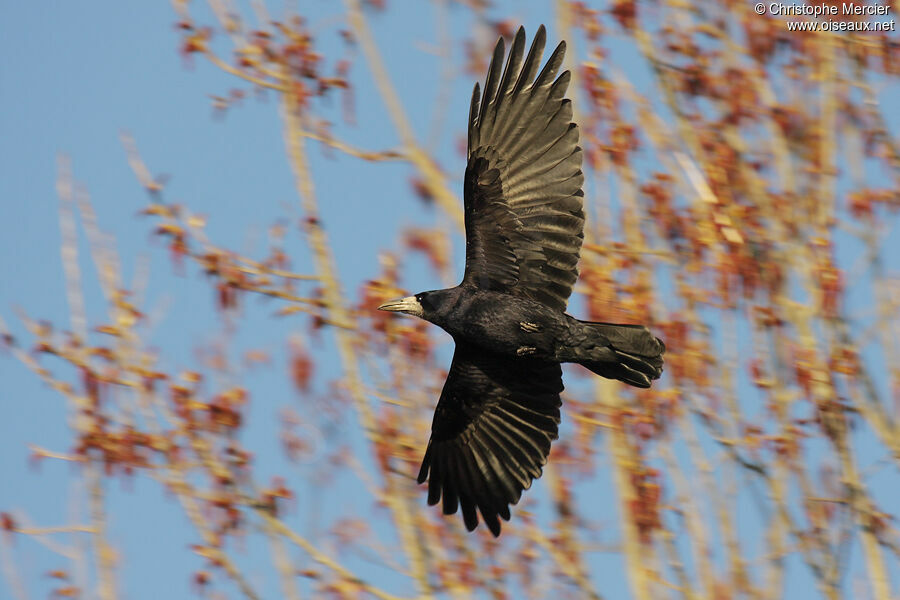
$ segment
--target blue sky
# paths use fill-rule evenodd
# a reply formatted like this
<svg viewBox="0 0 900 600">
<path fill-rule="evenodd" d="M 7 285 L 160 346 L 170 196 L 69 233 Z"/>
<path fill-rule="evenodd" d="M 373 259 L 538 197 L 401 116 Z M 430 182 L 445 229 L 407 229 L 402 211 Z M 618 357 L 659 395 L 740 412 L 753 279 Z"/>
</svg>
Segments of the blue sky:
<svg viewBox="0 0 900 600">
<path fill-rule="evenodd" d="M 215 244 L 258 256 L 264 255 L 267 228 L 280 218 L 294 223 L 299 213 L 293 176 L 287 162 L 276 99 L 250 95 L 223 119 L 214 119 L 209 94 L 225 95 L 237 82 L 198 58 L 190 68 L 179 55 L 174 10 L 166 3 L 6 3 L 0 23 L 0 208 L 5 225 L 0 240 L 0 313 L 18 336 L 27 339 L 14 310 L 69 328 L 60 249 L 58 201 L 55 189 L 58 156 L 69 156 L 75 177 L 89 191 L 102 229 L 114 235 L 127 282 L 146 264 L 150 277 L 143 307 L 151 317 L 150 343 L 164 351 L 163 365 L 171 371 L 197 367 L 196 349 L 214 343 L 222 330 L 210 285 L 190 266 L 182 276 L 173 271 L 164 243 L 151 235 L 151 222 L 136 215 L 147 199 L 128 166 L 119 138 L 123 129 L 133 135 L 151 171 L 170 175 L 165 197 L 210 217 L 207 232 Z M 402 163 L 370 164 L 348 156 L 324 156 L 313 144 L 310 156 L 321 210 L 348 295 L 355 298 L 360 283 L 378 274 L 378 251 L 395 247 L 403 225 L 433 224 L 445 217 L 421 207 L 408 190 L 412 168 Z M 37 527 L 71 523 L 80 498 L 75 469 L 65 463 L 45 460 L 37 470 L 28 464 L 28 443 L 66 452 L 72 443 L 64 402 L 10 356 L 0 356 L 0 482 L 0 511 L 24 511 Z M 197 537 L 178 531 L 190 527 L 179 506 L 152 481 L 140 476 L 129 482 L 109 481 L 110 540 L 123 553 L 118 582 L 124 598 L 190 597 L 189 574 L 204 565 L 187 548 Z M 305 319 L 282 320 L 271 318 L 277 304 L 249 298 L 244 301 L 243 318 L 233 337 L 236 348 L 263 348 L 274 358 L 271 366 L 239 374 L 253 397 L 243 443 L 258 454 L 257 477 L 263 483 L 276 473 L 285 475 L 300 496 L 294 526 L 315 538 L 328 518 L 346 511 L 353 501 L 338 502 L 303 484 L 313 466 L 287 467 L 276 435 L 278 410 L 297 402 L 287 377 L 285 329 L 305 332 Z M 431 126 L 439 76 L 436 58 L 421 49 L 433 41 L 435 18 L 430 3 L 408 3 L 370 21 L 415 131 L 423 140 Z M 400 146 L 361 57 L 353 67 L 358 127 L 337 123 L 335 133 L 362 148 L 377 150 Z M 457 191 L 464 166 L 453 149 L 465 117 L 472 82 L 460 76 L 452 86 L 447 118 L 434 146 Z M 53 585 L 42 574 L 66 563 L 29 539 L 16 541 L 16 559 L 32 597 L 44 597 Z M 279 588 L 269 566 L 269 548 L 254 542 L 235 553 L 264 597 L 275 597 Z M 89 323 L 103 323 L 105 306 L 82 233 L 81 262 Z M 607 598 L 626 597 L 620 556 L 601 556 L 591 567 Z M 523 21 L 530 36 L 540 22 L 553 23 L 553 16 L 542 2 L 519 6 L 508 2 L 493 10 L 496 15 Z M 329 335 L 321 338 L 316 385 L 318 394 L 339 372 Z M 303 2 L 304 14 L 328 31 L 342 9 L 337 2 Z M 794 558 L 786 592 L 791 597 L 816 597 L 800 563 Z M 428 290 L 441 285 L 420 260 L 412 259 L 405 285 Z M 409 592 L 408 582 L 362 561 L 357 566 L 378 584 Z M 293 235 L 286 246 L 299 273 L 312 270 L 303 242 Z M 648 81 L 645 68 L 624 55 L 616 63 L 640 85 Z M 449 8 L 449 29 L 456 32 L 472 26 L 469 10 Z M 333 34 L 320 39 L 325 55 L 341 46 Z M 338 123 L 341 103 L 336 99 L 321 111 Z M 884 497 L 897 497 L 896 477 L 883 485 Z M 882 101 L 900 103 L 895 85 Z M 587 491 L 593 494 L 609 494 L 608 482 Z M 841 259 L 851 265 L 859 250 L 851 248 Z M 199 3 L 195 9 L 200 21 L 211 20 Z M 613 524 L 618 516 L 601 513 L 598 517 Z M 456 257 L 461 258 L 461 238 L 454 239 Z M 0 599 L 11 592 L 0 583 Z"/>
</svg>

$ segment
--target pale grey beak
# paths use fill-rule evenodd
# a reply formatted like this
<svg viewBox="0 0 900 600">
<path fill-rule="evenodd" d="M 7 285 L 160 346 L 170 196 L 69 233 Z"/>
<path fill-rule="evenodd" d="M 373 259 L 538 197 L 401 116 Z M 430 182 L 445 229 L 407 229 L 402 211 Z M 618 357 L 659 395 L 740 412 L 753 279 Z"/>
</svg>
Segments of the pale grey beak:
<svg viewBox="0 0 900 600">
<path fill-rule="evenodd" d="M 392 300 L 383 304 L 378 307 L 378 310 L 381 310 L 393 312 L 400 312 L 421 317 L 423 314 L 423 308 L 422 306 L 415 296 L 408 297 Z"/>
</svg>

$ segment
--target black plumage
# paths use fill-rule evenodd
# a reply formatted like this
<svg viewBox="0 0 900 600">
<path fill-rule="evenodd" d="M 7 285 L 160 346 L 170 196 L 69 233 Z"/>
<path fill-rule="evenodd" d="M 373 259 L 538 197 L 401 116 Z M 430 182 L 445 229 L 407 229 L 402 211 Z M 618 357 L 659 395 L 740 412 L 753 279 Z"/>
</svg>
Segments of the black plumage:
<svg viewBox="0 0 900 600">
<path fill-rule="evenodd" d="M 417 481 L 429 481 L 428 502 L 434 506 L 442 497 L 445 515 L 461 510 L 466 527 L 472 531 L 478 524 L 476 508 L 495 537 L 501 532 L 499 518 L 510 519 L 509 509 L 540 475 L 560 423 L 561 362 L 578 362 L 597 374 L 643 388 L 661 375 L 665 345 L 644 326 L 582 322 L 564 313 L 575 280 L 584 231 L 582 155 L 570 100 L 564 97 L 571 76 L 567 70 L 557 77 L 566 50 L 561 42 L 538 74 L 546 31 L 541 25 L 524 62 L 525 33 L 519 28 L 503 70 L 504 39 L 497 42 L 482 95 L 476 83 L 471 102 L 468 126 L 468 161 L 464 182 L 466 265 L 462 283 L 454 288 L 423 293 L 383 304 L 379 309 L 414 314 L 443 328 L 454 337 L 456 347 L 450 370 L 435 411 L 432 432 Z"/>
</svg>

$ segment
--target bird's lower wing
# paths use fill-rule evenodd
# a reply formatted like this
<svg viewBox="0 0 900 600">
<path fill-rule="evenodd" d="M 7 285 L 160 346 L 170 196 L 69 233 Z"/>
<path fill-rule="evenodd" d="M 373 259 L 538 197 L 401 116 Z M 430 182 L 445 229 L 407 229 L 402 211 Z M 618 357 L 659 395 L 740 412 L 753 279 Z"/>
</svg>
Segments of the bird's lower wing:
<svg viewBox="0 0 900 600">
<path fill-rule="evenodd" d="M 551 442 L 557 438 L 560 415 L 561 370 L 558 364 L 503 357 L 483 352 L 466 343 L 458 343 L 447 379 L 435 412 L 431 436 L 418 477 L 418 483 L 429 482 L 428 503 L 433 506 L 443 497 L 443 514 L 453 514 L 461 507 L 466 528 L 472 530 L 478 525 L 477 508 L 491 532 L 496 536 L 500 533 L 499 517 L 509 520 L 509 504 L 517 504 L 522 492 L 540 475 L 550 450 Z"/>
</svg>

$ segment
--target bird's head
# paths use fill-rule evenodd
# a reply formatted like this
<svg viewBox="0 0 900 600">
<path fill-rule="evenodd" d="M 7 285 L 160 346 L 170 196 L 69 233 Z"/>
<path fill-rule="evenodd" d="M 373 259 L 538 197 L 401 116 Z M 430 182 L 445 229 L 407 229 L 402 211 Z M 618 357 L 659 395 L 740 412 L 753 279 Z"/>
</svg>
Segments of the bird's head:
<svg viewBox="0 0 900 600">
<path fill-rule="evenodd" d="M 403 313 L 419 317 L 433 322 L 445 312 L 445 306 L 447 300 L 455 296 L 451 290 L 438 290 L 434 291 L 422 292 L 413 296 L 392 300 L 379 306 L 378 310 Z"/>
</svg>

